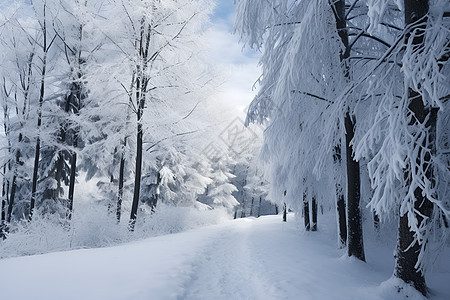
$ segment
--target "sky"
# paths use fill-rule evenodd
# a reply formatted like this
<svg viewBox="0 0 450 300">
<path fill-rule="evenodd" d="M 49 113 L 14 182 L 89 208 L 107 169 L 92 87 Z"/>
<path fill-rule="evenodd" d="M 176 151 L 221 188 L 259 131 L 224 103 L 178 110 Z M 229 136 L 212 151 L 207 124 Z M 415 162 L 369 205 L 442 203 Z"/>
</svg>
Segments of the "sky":
<svg viewBox="0 0 450 300">
<path fill-rule="evenodd" d="M 258 66 L 259 53 L 247 48 L 243 49 L 243 45 L 239 41 L 239 36 L 232 34 L 234 19 L 234 11 L 235 9 L 234 0 L 216 0 L 216 7 L 212 16 L 211 15 L 212 26 L 208 32 L 208 39 L 211 49 L 211 55 L 213 62 L 217 67 L 225 72 L 226 82 L 221 86 L 218 96 L 218 101 L 229 103 L 237 109 L 239 113 L 244 113 L 245 109 L 254 97 L 256 90 L 252 90 L 253 85 L 260 75 L 260 70 Z"/>
</svg>

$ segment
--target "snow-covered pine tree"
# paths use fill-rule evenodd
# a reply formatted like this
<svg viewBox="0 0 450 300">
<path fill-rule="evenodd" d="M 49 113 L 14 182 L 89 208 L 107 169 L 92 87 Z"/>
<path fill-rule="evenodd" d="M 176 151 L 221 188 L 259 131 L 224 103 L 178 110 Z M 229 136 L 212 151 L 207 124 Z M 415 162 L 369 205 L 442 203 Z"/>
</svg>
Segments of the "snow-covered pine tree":
<svg viewBox="0 0 450 300">
<path fill-rule="evenodd" d="M 230 214 L 234 211 L 235 206 L 239 204 L 232 194 L 235 191 L 237 191 L 236 187 L 230 182 L 235 176 L 230 172 L 233 166 L 233 162 L 229 156 L 225 155 L 219 156 L 211 157 L 211 172 L 209 176 L 213 181 L 207 186 L 206 191 L 199 199 L 199 201 L 211 207 L 223 207 L 227 209 Z"/>
</svg>

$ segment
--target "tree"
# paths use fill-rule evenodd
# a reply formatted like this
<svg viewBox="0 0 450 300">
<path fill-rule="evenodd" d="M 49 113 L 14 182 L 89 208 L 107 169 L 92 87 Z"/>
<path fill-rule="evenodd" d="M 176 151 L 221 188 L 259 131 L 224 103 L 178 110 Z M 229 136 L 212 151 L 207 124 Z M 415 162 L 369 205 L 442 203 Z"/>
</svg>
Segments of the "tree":
<svg viewBox="0 0 450 300">
<path fill-rule="evenodd" d="M 230 172 L 233 164 L 229 157 L 221 157 L 217 156 L 211 158 L 211 172 L 209 175 L 211 182 L 207 186 L 206 191 L 203 195 L 199 197 L 199 201 L 211 207 L 223 207 L 227 209 L 230 214 L 239 203 L 232 194 L 233 192 L 237 191 L 236 187 L 231 182 L 235 176 Z"/>
<path fill-rule="evenodd" d="M 156 116 L 162 111 L 174 115 L 174 113 L 166 109 L 175 102 L 168 101 L 167 92 L 171 94 L 174 99 L 192 97 L 192 91 L 197 89 L 202 82 L 194 80 L 188 83 L 186 66 L 195 60 L 195 45 L 201 29 L 201 25 L 204 21 L 204 17 L 209 11 L 209 1 L 158 1 L 148 0 L 139 2 L 125 0 L 117 2 L 121 17 L 116 28 L 123 27 L 123 34 L 128 40 L 116 40 L 109 36 L 110 41 L 116 46 L 127 63 L 128 70 L 126 70 L 127 80 L 121 80 L 126 77 L 118 75 L 118 81 L 126 92 L 130 112 L 136 116 L 135 122 L 134 179 L 133 199 L 130 215 L 130 230 L 134 229 L 138 207 L 141 199 L 141 190 L 143 170 L 145 166 L 143 159 L 145 155 L 143 145 L 151 135 L 148 131 L 150 127 L 155 127 L 160 120 L 152 124 L 148 121 L 152 115 Z M 173 134 L 182 134 L 174 131 L 174 126 L 167 131 Z M 123 189 L 119 188 L 118 204 L 121 200 L 120 194 Z M 125 141 L 122 137 L 123 144 L 119 148 L 123 147 Z M 132 84 L 128 87 L 130 80 Z M 180 119 L 184 117 L 177 115 Z"/>
<path fill-rule="evenodd" d="M 35 125 L 29 123 L 35 121 L 31 113 L 36 95 L 36 89 L 35 64 L 37 53 L 35 42 L 36 36 L 36 22 L 30 21 L 18 20 L 19 6 L 8 7 L 15 12 L 8 16 L 4 27 L 5 31 L 1 43 L 2 48 L 5 59 L 2 70 L 2 105 L 4 116 L 3 120 L 8 152 L 4 157 L 5 161 L 3 165 L 3 196 L 5 215 L 4 222 L 10 223 L 14 215 L 19 216 L 28 215 L 29 205 L 24 198 L 29 196 L 29 188 L 27 184 L 30 175 L 24 163 L 32 156 L 31 140 Z"/>
<path fill-rule="evenodd" d="M 373 113 L 362 137 L 356 141 L 356 157 L 369 157 L 368 170 L 374 192 L 369 205 L 382 219 L 392 214 L 393 210 L 400 220 L 394 276 L 411 285 L 423 294 L 427 294 L 424 273 L 427 263 L 426 257 L 428 241 L 433 237 L 442 238 L 438 224 L 442 224 L 443 216 L 448 215 L 447 202 L 440 200 L 447 195 L 438 181 L 448 176 L 448 171 L 440 163 L 438 150 L 436 146 L 436 128 L 438 112 L 447 105 L 444 99 L 448 93 L 444 78 L 449 52 L 449 34 L 444 30 L 440 30 L 444 24 L 442 16 L 449 4 L 444 1 L 433 2 L 431 9 L 429 1 L 404 1 L 401 10 L 404 15 L 404 24 L 394 24 L 393 41 L 390 46 L 361 78 L 357 85 L 365 83 L 378 75 L 384 75 L 366 90 L 373 109 Z M 388 5 L 388 1 L 374 1 L 369 7 L 371 18 L 370 30 L 375 33 L 380 31 L 380 24 L 392 24 L 393 19 L 390 10 L 379 10 L 379 8 Z M 436 172 L 444 172 L 444 177 L 436 176 Z M 354 85 L 349 91 L 355 90 Z M 446 135 L 445 130 L 441 134 Z"/>
<path fill-rule="evenodd" d="M 345 87 L 347 83 L 339 54 L 342 44 L 336 28 L 332 7 L 327 1 L 310 1 L 294 2 L 284 1 L 262 2 L 246 0 L 238 3 L 238 14 L 236 29 L 250 46 L 259 47 L 264 43 L 264 50 L 261 62 L 263 66 L 263 75 L 260 81 L 261 89 L 257 96 L 250 105 L 247 122 L 267 123 L 264 139 L 264 157 L 271 166 L 271 199 L 281 199 L 284 190 L 288 191 L 286 200 L 289 206 L 299 211 L 303 209 L 302 195 L 307 188 L 311 196 L 313 192 L 319 193 L 315 199 L 342 199 L 342 190 L 339 186 L 339 180 L 344 174 L 340 168 L 334 165 L 341 165 L 337 149 L 343 139 L 342 133 L 343 125 L 339 126 L 340 130 L 333 129 L 327 132 L 323 124 L 334 121 L 334 127 L 342 121 L 342 116 L 333 115 L 333 104 L 339 90 Z M 324 186 L 334 185 L 335 193 L 331 194 L 329 189 L 316 189 L 315 180 L 308 180 L 306 184 L 301 184 L 301 178 L 315 177 Z M 337 219 L 344 224 L 341 212 Z M 338 212 L 343 210 L 341 200 Z M 261 16 L 266 16 L 258 21 L 254 19 Z M 354 160 L 350 155 L 349 164 Z"/>
<path fill-rule="evenodd" d="M 363 242 L 362 223 L 360 203 L 361 192 L 360 191 L 360 169 L 359 162 L 354 159 L 353 148 L 351 143 L 354 137 L 355 127 L 355 118 L 348 110 L 345 114 L 344 124 L 345 128 L 346 162 L 347 170 L 347 237 L 348 241 L 347 245 L 348 255 L 353 256 L 365 262 L 365 258 Z M 348 81 L 350 76 L 349 63 L 348 59 L 350 55 L 351 48 L 349 42 L 348 32 L 346 22 L 345 0 L 341 0 L 331 3 L 336 20 L 336 28 L 340 38 L 344 47 L 341 51 L 340 58 L 343 64 L 343 68 L 344 76 Z"/>
<path fill-rule="evenodd" d="M 43 106 L 45 98 L 46 84 L 49 52 L 57 36 L 56 34 L 50 34 L 50 26 L 47 13 L 47 1 L 45 0 L 41 3 L 42 7 L 39 6 L 35 7 L 36 14 L 38 9 L 42 9 L 42 19 L 38 17 L 39 28 L 42 39 L 38 45 L 40 45 L 41 55 L 40 77 L 39 100 L 38 102 L 37 121 L 38 134 L 36 138 L 36 144 L 35 149 L 32 182 L 31 198 L 30 203 L 30 209 L 28 217 L 31 221 L 37 196 L 37 189 L 39 165 L 41 150 L 41 137 L 39 131 L 42 124 L 42 120 Z"/>
</svg>

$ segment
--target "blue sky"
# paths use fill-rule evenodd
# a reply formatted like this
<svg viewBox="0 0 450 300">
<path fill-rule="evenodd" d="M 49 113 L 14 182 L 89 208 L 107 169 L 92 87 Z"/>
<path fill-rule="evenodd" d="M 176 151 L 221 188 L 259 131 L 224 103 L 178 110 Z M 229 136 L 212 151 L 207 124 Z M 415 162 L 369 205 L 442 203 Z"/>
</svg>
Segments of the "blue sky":
<svg viewBox="0 0 450 300">
<path fill-rule="evenodd" d="M 214 13 L 214 17 L 217 18 L 221 18 L 223 19 L 228 17 L 229 15 L 233 13 L 234 9 L 234 0 L 216 0 L 216 8 Z"/>
</svg>

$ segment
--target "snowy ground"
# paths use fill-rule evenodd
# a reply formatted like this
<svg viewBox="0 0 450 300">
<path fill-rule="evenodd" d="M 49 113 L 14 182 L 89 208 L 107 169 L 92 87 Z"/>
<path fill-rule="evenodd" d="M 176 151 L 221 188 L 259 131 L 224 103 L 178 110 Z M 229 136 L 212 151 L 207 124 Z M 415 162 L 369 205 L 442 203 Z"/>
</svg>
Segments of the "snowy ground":
<svg viewBox="0 0 450 300">
<path fill-rule="evenodd" d="M 289 223 L 281 223 L 280 216 L 242 219 L 173 235 L 162 236 L 110 248 L 80 250 L 0 260 L 0 299 L 70 300 L 91 299 L 99 300 L 128 299 L 138 300 L 161 299 L 252 299 L 359 300 L 400 299 L 407 298 L 396 293 L 393 280 L 384 283 L 392 273 L 392 249 L 376 247 L 368 243 L 367 247 L 368 264 L 362 263 L 346 257 L 342 250 L 336 249 L 332 218 L 321 224 L 317 233 L 305 233 L 298 229 L 290 214 Z M 450 300 L 450 261 L 440 266 L 428 279 L 434 300 Z M 408 299 L 419 299 L 410 294 Z"/>
</svg>

